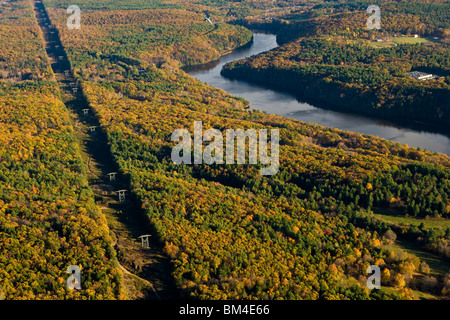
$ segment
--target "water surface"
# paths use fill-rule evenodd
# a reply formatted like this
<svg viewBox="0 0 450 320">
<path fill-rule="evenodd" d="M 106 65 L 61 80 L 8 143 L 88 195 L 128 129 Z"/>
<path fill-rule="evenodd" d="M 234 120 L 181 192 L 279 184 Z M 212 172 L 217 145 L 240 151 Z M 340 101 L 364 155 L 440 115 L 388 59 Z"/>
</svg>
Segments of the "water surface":
<svg viewBox="0 0 450 320">
<path fill-rule="evenodd" d="M 223 65 L 231 61 L 248 57 L 274 48 L 278 46 L 275 35 L 255 32 L 253 44 L 238 49 L 216 61 L 201 65 L 185 68 L 190 75 L 212 86 L 223 89 L 231 94 L 245 98 L 250 102 L 250 108 L 299 120 L 339 129 L 373 135 L 414 147 L 419 147 L 431 151 L 444 153 L 450 156 L 450 136 L 438 133 L 434 133 L 427 129 L 422 129 L 420 124 L 412 128 L 363 115 L 320 108 L 298 100 L 295 95 L 248 82 L 244 80 L 230 80 L 220 75 Z"/>
</svg>

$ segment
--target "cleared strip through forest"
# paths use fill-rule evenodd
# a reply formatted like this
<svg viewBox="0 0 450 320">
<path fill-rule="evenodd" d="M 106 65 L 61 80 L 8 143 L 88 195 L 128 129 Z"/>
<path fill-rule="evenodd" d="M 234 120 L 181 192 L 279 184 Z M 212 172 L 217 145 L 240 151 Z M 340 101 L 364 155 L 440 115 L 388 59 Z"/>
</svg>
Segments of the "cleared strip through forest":
<svg viewBox="0 0 450 320">
<path fill-rule="evenodd" d="M 124 278 L 123 283 L 130 299 L 179 299 L 179 293 L 174 284 L 171 275 L 172 267 L 170 261 L 162 252 L 162 245 L 150 237 L 149 248 L 143 248 L 138 240 L 139 236 L 145 234 L 153 234 L 144 214 L 131 194 L 126 192 L 126 199 L 124 203 L 118 201 L 117 190 L 130 190 L 129 182 L 118 171 L 111 152 L 106 135 L 82 93 L 79 85 L 71 73 L 69 60 L 68 60 L 57 31 L 52 25 L 42 1 L 34 0 L 34 10 L 37 21 L 42 31 L 47 54 L 57 82 L 60 88 L 63 102 L 71 113 L 75 132 L 79 142 L 87 170 L 90 186 L 95 193 L 96 203 L 100 206 L 108 220 L 108 224 L 114 240 L 114 246 Z M 112 182 L 107 173 L 118 172 L 115 178 Z"/>
</svg>

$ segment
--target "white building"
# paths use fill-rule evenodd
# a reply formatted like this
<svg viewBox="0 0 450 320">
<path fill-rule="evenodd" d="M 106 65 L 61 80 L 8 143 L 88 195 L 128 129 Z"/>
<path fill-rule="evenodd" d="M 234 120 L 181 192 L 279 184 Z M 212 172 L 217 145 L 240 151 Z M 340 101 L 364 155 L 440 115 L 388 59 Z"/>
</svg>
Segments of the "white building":
<svg viewBox="0 0 450 320">
<path fill-rule="evenodd" d="M 415 79 L 420 80 L 425 80 L 432 79 L 434 75 L 426 73 L 417 71 L 411 71 L 413 72 L 408 72 L 408 75 Z"/>
</svg>

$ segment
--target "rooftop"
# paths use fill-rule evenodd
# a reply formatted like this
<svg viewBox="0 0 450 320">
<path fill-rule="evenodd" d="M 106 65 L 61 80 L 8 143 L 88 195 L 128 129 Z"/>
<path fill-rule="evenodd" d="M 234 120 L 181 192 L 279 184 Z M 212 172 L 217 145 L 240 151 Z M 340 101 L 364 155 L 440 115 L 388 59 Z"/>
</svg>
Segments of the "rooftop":
<svg viewBox="0 0 450 320">
<path fill-rule="evenodd" d="M 408 75 L 416 79 L 421 80 L 431 78 L 434 76 L 431 74 L 418 71 L 411 71 L 413 72 L 408 72 Z"/>
</svg>

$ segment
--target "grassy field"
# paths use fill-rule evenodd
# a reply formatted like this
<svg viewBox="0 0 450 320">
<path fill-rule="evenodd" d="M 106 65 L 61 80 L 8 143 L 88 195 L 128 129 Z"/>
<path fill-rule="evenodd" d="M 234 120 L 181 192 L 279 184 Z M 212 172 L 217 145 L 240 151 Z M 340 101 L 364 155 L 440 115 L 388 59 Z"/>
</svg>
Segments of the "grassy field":
<svg viewBox="0 0 450 320">
<path fill-rule="evenodd" d="M 422 222 L 426 230 L 435 229 L 438 234 L 443 234 L 446 229 L 450 227 L 450 220 L 441 218 L 435 218 L 419 219 L 411 217 L 399 216 L 394 210 L 378 209 L 374 209 L 374 216 L 378 219 L 391 224 L 400 225 L 412 225 L 419 226 Z M 411 243 L 406 241 L 397 240 L 394 244 L 385 248 L 396 251 L 401 249 L 412 255 L 417 256 L 421 261 L 425 261 L 431 268 L 430 275 L 438 275 L 443 276 L 449 272 L 450 272 L 450 262 L 430 252 L 426 251 Z"/>
<path fill-rule="evenodd" d="M 417 44 L 422 43 L 429 42 L 428 40 L 423 38 L 405 37 L 397 37 L 399 38 L 394 38 L 388 41 L 378 42 L 370 42 L 370 46 L 374 47 L 375 48 L 380 48 L 393 47 L 400 44 Z"/>
<path fill-rule="evenodd" d="M 423 38 L 405 37 L 400 37 L 392 39 L 392 43 L 393 42 L 397 44 L 416 44 L 421 43 L 428 42 L 428 40 Z"/>
<path fill-rule="evenodd" d="M 394 211 L 390 211 L 378 209 L 374 209 L 374 216 L 379 219 L 388 223 L 393 223 L 399 225 L 413 225 L 418 226 L 423 222 L 425 229 L 429 230 L 430 229 L 435 229 L 438 234 L 443 234 L 446 229 L 450 227 L 450 220 L 441 218 L 434 218 L 420 219 L 411 217 L 407 217 L 399 215 L 397 215 Z"/>
<path fill-rule="evenodd" d="M 412 255 L 418 257 L 422 261 L 426 262 L 430 268 L 430 276 L 444 276 L 450 272 L 450 261 L 443 259 L 436 255 L 427 251 L 423 250 L 417 246 L 411 243 L 406 241 L 396 240 L 394 244 L 383 247 L 395 252 L 402 250 Z"/>
</svg>

